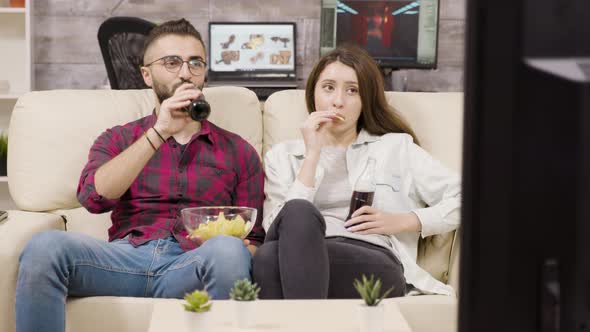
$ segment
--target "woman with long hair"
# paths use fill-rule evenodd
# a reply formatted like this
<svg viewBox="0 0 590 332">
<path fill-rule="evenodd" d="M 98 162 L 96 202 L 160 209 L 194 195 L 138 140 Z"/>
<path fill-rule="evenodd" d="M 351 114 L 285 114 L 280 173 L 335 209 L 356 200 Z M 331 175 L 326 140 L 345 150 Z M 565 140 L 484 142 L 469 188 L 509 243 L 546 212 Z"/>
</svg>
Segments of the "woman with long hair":
<svg viewBox="0 0 590 332">
<path fill-rule="evenodd" d="M 261 298 L 359 298 L 351 284 L 363 274 L 380 278 L 385 289 L 395 287 L 389 296 L 403 296 L 412 288 L 426 293 L 453 294 L 453 289 L 436 280 L 416 264 L 418 238 L 451 231 L 459 226 L 460 192 L 460 178 L 437 161 L 421 148 L 412 130 L 388 104 L 384 92 L 382 76 L 373 59 L 362 49 L 352 46 L 345 46 L 336 49 L 320 59 L 309 76 L 306 89 L 306 103 L 309 115 L 301 127 L 303 139 L 276 144 L 265 156 L 265 198 L 263 226 L 267 232 L 265 242 L 255 253 L 253 270 L 254 278 L 261 286 Z M 354 186 L 366 167 L 372 168 L 375 187 L 373 203 L 349 212 Z"/>
</svg>

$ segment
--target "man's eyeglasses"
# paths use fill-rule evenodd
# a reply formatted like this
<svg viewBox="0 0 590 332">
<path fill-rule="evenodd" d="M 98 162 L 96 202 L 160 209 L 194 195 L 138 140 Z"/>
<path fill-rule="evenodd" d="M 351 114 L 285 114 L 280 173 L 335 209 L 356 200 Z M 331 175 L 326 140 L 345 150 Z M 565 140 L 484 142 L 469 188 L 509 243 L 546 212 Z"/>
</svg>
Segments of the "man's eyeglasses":
<svg viewBox="0 0 590 332">
<path fill-rule="evenodd" d="M 153 64 L 160 61 L 164 68 L 168 71 L 172 73 L 178 73 L 181 69 L 184 63 L 186 62 L 190 71 L 192 75 L 198 76 L 203 74 L 208 64 L 202 60 L 198 58 L 193 58 L 186 61 L 181 58 L 181 57 L 173 55 L 174 56 L 165 56 L 156 60 L 155 60 L 150 63 L 145 65 L 146 68 Z"/>
</svg>

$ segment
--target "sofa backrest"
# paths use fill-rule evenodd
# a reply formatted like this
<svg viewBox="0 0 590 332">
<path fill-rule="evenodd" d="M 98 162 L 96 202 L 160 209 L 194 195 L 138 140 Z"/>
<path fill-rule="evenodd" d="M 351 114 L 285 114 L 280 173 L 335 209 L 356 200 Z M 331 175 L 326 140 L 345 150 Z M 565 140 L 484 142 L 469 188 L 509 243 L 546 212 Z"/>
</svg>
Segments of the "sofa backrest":
<svg viewBox="0 0 590 332">
<path fill-rule="evenodd" d="M 155 104 L 155 96 L 151 90 L 53 90 L 27 93 L 17 101 L 12 114 L 9 130 L 9 147 L 8 166 L 9 188 L 12 197 L 19 209 L 30 211 L 45 211 L 76 208 L 80 205 L 76 197 L 76 190 L 81 170 L 87 162 L 89 149 L 97 137 L 108 128 L 135 120 L 151 113 Z M 210 120 L 221 127 L 237 133 L 247 140 L 261 153 L 262 145 L 262 118 L 259 100 L 251 90 L 238 87 L 216 87 L 203 89 L 212 110 Z"/>
<path fill-rule="evenodd" d="M 463 105 L 463 94 L 455 92 L 448 93 L 386 92 L 387 101 L 404 117 L 414 130 L 423 147 L 448 167 L 458 172 L 461 172 L 462 148 Z M 302 138 L 299 128 L 307 116 L 304 90 L 284 90 L 273 94 L 264 102 L 263 125 L 264 130 L 263 145 L 263 153 L 267 152 L 275 144 L 287 140 Z"/>
<path fill-rule="evenodd" d="M 107 237 L 106 229 L 110 226 L 109 214 L 91 215 L 79 205 L 75 194 L 80 173 L 88 158 L 88 152 L 95 139 L 107 128 L 135 120 L 150 113 L 155 102 L 152 90 L 54 90 L 28 93 L 20 98 L 14 108 L 9 129 L 9 145 L 8 168 L 10 193 L 19 209 L 29 211 L 53 211 L 62 215 L 68 220 L 68 230 L 79 231 L 103 239 Z M 285 90 L 272 95 L 265 101 L 263 114 L 257 96 L 249 89 L 234 87 L 217 87 L 203 89 L 212 108 L 211 121 L 223 128 L 237 133 L 250 142 L 260 154 L 265 153 L 272 145 L 287 139 L 300 138 L 299 127 L 307 115 L 303 90 Z M 461 161 L 462 117 L 462 93 L 433 93 L 387 92 L 388 100 L 408 121 L 415 131 L 423 147 L 453 170 L 460 171 Z M 458 257 L 458 253 L 452 253 L 454 232 L 427 238 L 419 244 L 418 263 L 441 281 L 447 282 L 450 257 Z"/>
<path fill-rule="evenodd" d="M 403 116 L 414 130 L 420 142 L 421 146 L 453 171 L 461 172 L 462 148 L 463 110 L 463 93 L 458 93 L 385 92 L 389 104 Z M 300 127 L 307 116 L 304 90 L 285 90 L 273 94 L 264 102 L 263 121 L 264 132 L 263 141 L 263 153 L 269 151 L 274 144 L 287 140 L 301 138 Z M 438 279 L 444 282 L 448 282 L 449 265 L 455 238 L 455 232 L 428 237 L 419 243 L 418 264 Z"/>
</svg>

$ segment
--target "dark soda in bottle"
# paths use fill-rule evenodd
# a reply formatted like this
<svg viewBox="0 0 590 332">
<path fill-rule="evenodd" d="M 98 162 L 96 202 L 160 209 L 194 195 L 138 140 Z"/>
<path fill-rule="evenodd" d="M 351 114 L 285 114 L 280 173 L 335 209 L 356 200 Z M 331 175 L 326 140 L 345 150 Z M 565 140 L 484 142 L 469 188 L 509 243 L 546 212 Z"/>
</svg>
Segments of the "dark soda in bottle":
<svg viewBox="0 0 590 332">
<path fill-rule="evenodd" d="M 352 213 L 361 207 L 366 205 L 371 206 L 373 201 L 374 196 L 375 192 L 367 192 L 353 191 L 353 193 L 351 199 L 349 211 L 349 215 L 347 216 L 346 220 L 350 220 Z"/>
</svg>

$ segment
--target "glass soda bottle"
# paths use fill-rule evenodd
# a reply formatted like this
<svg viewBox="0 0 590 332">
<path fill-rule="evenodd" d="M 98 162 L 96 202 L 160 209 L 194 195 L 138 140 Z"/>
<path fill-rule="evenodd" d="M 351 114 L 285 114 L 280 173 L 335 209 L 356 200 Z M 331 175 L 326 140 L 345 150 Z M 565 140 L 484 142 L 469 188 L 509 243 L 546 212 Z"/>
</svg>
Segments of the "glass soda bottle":
<svg viewBox="0 0 590 332">
<path fill-rule="evenodd" d="M 354 212 L 361 207 L 367 205 L 372 206 L 376 186 L 375 181 L 375 166 L 376 162 L 373 157 L 369 157 L 367 164 L 365 168 L 356 182 L 353 189 L 353 192 L 350 203 L 349 213 L 346 220 L 349 220 Z"/>
</svg>

